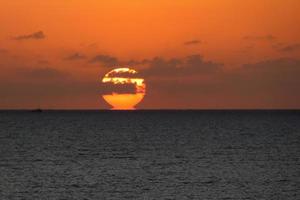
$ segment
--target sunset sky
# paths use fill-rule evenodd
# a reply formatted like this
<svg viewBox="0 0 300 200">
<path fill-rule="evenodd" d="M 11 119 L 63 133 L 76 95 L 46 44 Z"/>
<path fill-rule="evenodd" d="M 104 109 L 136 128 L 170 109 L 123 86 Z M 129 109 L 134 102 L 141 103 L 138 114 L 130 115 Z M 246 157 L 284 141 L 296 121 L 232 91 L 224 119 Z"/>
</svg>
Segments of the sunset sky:
<svg viewBox="0 0 300 200">
<path fill-rule="evenodd" d="M 147 83 L 147 90 L 145 98 L 137 107 L 141 109 L 173 108 L 180 109 L 190 108 L 205 109 L 243 108 L 247 109 L 258 108 L 300 108 L 300 0 L 295 0 L 0 0 L 0 109 L 30 109 L 40 107 L 48 109 L 105 109 L 110 107 L 101 97 L 102 88 L 101 81 L 104 75 L 115 67 L 130 67 L 137 70 Z"/>
</svg>

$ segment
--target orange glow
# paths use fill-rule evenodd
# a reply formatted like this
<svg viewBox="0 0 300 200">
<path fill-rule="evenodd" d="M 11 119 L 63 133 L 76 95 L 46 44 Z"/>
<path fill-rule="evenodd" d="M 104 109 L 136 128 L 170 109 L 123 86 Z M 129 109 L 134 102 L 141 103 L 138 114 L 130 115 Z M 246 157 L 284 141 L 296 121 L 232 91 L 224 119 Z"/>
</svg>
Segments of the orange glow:
<svg viewBox="0 0 300 200">
<path fill-rule="evenodd" d="M 118 104 L 118 108 L 131 108 L 137 105 L 142 109 L 221 108 L 268 108 L 272 105 L 279 108 L 300 108 L 299 99 L 295 96 L 299 88 L 298 79 L 290 79 L 297 73 L 282 66 L 281 58 L 289 58 L 293 60 L 287 66 L 300 58 L 300 11 L 300 0 L 83 0 L 0 0 L 0 109 L 19 109 L 39 107 L 53 109 L 107 109 L 106 99 L 113 104 Z M 131 66 L 147 78 L 147 98 L 139 105 L 141 95 L 131 94 L 104 94 L 99 95 L 99 85 L 110 66 Z M 179 64 L 190 55 L 200 55 L 204 61 L 221 64 L 219 71 L 206 73 L 193 73 L 193 70 L 202 71 L 201 63 Z M 262 67 L 256 67 L 267 72 L 251 72 L 245 66 L 262 62 Z M 288 73 L 285 87 L 282 86 L 284 76 L 275 77 L 279 74 L 285 75 L 284 69 Z M 44 38 L 30 37 L 33 33 L 44 32 Z M 125 82 L 129 79 L 119 77 L 106 80 Z M 143 92 L 143 85 L 131 82 L 129 86 L 135 84 L 138 91 Z M 273 64 L 278 59 L 277 65 L 266 68 L 263 64 Z M 124 102 L 135 97 L 130 106 Z M 177 67 L 191 67 L 191 70 L 177 69 Z M 203 71 L 210 71 L 205 64 Z M 253 93 L 244 95 L 250 89 Z M 117 88 L 122 87 L 119 83 Z M 252 81 L 247 80 L 253 77 Z M 176 71 L 172 72 L 173 67 Z"/>
<path fill-rule="evenodd" d="M 102 80 L 102 83 L 112 83 L 115 85 L 119 84 L 124 85 L 124 87 L 128 84 L 134 84 L 135 86 L 135 93 L 131 94 L 119 94 L 113 91 L 112 92 L 111 94 L 107 94 L 103 95 L 102 96 L 107 103 L 111 105 L 113 110 L 134 110 L 136 105 L 142 101 L 145 95 L 146 87 L 145 82 L 144 84 L 144 79 L 140 78 L 122 77 L 119 76 L 123 73 L 127 73 L 127 75 L 136 75 L 137 71 L 127 68 L 118 68 L 113 70 L 106 74 Z"/>
</svg>

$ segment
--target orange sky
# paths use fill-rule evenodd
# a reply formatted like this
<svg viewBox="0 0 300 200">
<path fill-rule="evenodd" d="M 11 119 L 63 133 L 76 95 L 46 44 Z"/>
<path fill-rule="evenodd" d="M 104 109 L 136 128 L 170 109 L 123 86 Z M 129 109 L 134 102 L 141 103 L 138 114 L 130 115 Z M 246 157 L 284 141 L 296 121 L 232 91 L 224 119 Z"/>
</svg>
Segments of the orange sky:
<svg viewBox="0 0 300 200">
<path fill-rule="evenodd" d="M 117 59 L 118 65 L 127 65 L 129 60 L 136 61 L 131 67 L 140 70 L 148 82 L 148 90 L 144 101 L 138 108 L 300 108 L 300 95 L 296 94 L 300 84 L 296 75 L 300 75 L 300 0 L 149 0 L 26 0 L 0 0 L 0 108 L 33 108 L 39 106 L 47 108 L 87 109 L 108 108 L 107 104 L 101 99 L 98 85 L 103 75 L 111 69 L 111 58 Z M 192 55 L 201 55 L 204 63 L 198 60 L 190 61 L 187 57 Z M 207 63 L 212 63 L 218 70 L 206 70 Z M 31 35 L 41 31 L 45 37 L 38 39 Z M 182 63 L 180 65 L 168 61 L 173 58 Z M 156 75 L 159 67 L 164 75 Z M 162 61 L 152 59 L 158 56 Z M 149 61 L 143 63 L 144 58 Z M 186 67 L 190 69 L 177 69 Z"/>
</svg>

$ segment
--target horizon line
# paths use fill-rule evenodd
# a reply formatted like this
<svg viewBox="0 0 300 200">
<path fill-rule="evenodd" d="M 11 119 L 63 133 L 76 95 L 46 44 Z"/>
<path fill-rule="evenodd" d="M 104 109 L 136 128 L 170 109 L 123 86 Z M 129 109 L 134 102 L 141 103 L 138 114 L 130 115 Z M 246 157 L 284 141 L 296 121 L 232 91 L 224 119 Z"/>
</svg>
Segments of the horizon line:
<svg viewBox="0 0 300 200">
<path fill-rule="evenodd" d="M 165 108 L 145 109 L 125 110 L 121 110 L 103 109 L 79 109 L 81 108 L 75 109 L 62 109 L 58 108 L 52 109 L 32 109 L 28 108 L 14 109 L 1 109 L 0 107 L 0 112 L 3 111 L 22 111 L 27 112 L 39 110 L 46 112 L 65 111 L 79 111 L 108 112 L 130 112 L 149 111 L 300 111 L 300 108 Z"/>
</svg>

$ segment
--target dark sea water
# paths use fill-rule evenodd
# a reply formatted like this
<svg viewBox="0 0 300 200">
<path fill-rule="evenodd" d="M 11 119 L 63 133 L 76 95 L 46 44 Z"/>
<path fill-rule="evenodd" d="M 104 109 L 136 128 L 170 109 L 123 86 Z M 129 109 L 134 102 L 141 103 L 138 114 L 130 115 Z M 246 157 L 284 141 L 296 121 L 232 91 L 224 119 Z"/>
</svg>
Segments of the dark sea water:
<svg viewBox="0 0 300 200">
<path fill-rule="evenodd" d="M 1 111 L 0 116 L 0 200 L 33 200 L 37 199 L 46 200 L 75 200 L 152 199 L 176 199 L 180 200 L 191 199 L 220 199 L 224 200 L 237 199 L 296 200 L 300 198 L 300 111 L 146 111 L 124 112 L 58 111 L 35 113 L 21 111 L 15 112 Z"/>
</svg>

